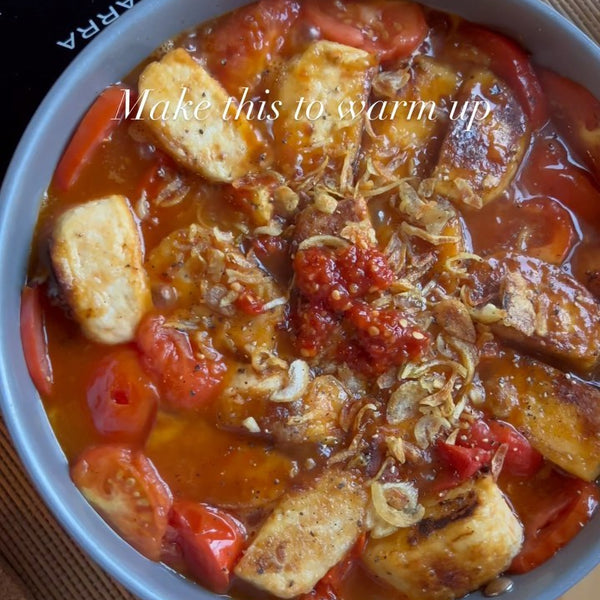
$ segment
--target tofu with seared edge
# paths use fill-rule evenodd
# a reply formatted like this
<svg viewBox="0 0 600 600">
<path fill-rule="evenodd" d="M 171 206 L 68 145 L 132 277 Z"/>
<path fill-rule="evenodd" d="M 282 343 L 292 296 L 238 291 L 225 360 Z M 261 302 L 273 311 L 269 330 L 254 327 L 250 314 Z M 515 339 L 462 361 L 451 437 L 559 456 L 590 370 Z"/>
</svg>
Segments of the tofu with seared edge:
<svg viewBox="0 0 600 600">
<path fill-rule="evenodd" d="M 337 469 L 331 469 L 322 474 L 311 489 L 293 491 L 283 498 L 264 524 L 234 571 L 238 577 L 275 596 L 286 599 L 310 592 L 319 580 L 347 554 L 364 529 L 365 512 L 368 500 L 364 486 L 350 474 Z"/>
<path fill-rule="evenodd" d="M 502 311 L 501 319 L 492 324 L 493 331 L 500 338 L 512 344 L 584 373 L 588 372 L 598 365 L 600 357 L 600 306 L 590 292 L 569 274 L 558 267 L 531 257 L 511 254 L 490 258 L 472 265 L 470 278 L 475 302 L 494 305 Z"/>
<path fill-rule="evenodd" d="M 453 600 L 475 590 L 505 571 L 522 546 L 524 529 L 490 475 L 467 483 L 444 493 L 436 499 L 422 501 L 426 510 L 424 519 L 413 527 L 401 529 L 386 538 L 370 540 L 363 556 L 364 563 L 370 571 L 412 600 Z"/>
<path fill-rule="evenodd" d="M 374 106 L 383 107 L 374 113 L 371 120 L 372 132 L 365 132 L 361 154 L 361 172 L 365 172 L 370 161 L 383 168 L 385 173 L 399 178 L 415 176 L 422 178 L 430 175 L 443 139 L 448 128 L 450 102 L 455 96 L 461 82 L 459 74 L 450 66 L 430 57 L 422 56 L 416 58 L 410 68 L 397 73 L 387 72 L 377 75 L 374 81 Z"/>
<path fill-rule="evenodd" d="M 375 56 L 359 49 L 328 41 L 316 41 L 302 55 L 288 65 L 277 91 L 277 99 L 281 104 L 280 116 L 273 124 L 276 153 L 279 168 L 285 176 L 292 177 L 308 173 L 318 168 L 327 160 L 330 167 L 340 169 L 346 161 L 351 166 L 358 154 L 365 118 L 365 111 L 354 115 L 345 111 L 353 101 L 358 112 L 362 102 L 367 103 L 377 61 Z M 322 113 L 319 109 L 320 104 L 323 108 Z M 298 104 L 304 98 L 304 104 Z"/>
<path fill-rule="evenodd" d="M 217 182 L 231 182 L 257 170 L 264 148 L 244 113 L 237 115 L 237 104 L 229 102 L 229 96 L 220 83 L 213 77 L 183 49 L 179 48 L 168 52 L 161 60 L 150 63 L 140 75 L 138 85 L 143 119 L 163 150 L 185 167 L 209 180 Z"/>
<path fill-rule="evenodd" d="M 437 181 L 437 193 L 457 203 L 479 208 L 500 195 L 512 181 L 528 146 L 529 132 L 525 116 L 520 104 L 507 86 L 491 72 L 483 70 L 472 74 L 463 84 L 458 95 L 456 117 L 465 106 L 471 113 L 479 106 L 476 118 L 469 129 L 470 117 L 466 112 L 467 118 L 458 118 L 452 121 L 442 146 L 437 166 L 433 176 Z M 485 118 L 486 106 L 490 110 Z"/>
<path fill-rule="evenodd" d="M 142 317 L 151 306 L 151 296 L 146 273 L 143 267 L 143 248 L 139 229 L 125 196 L 113 195 L 88 202 L 69 209 L 57 219 L 51 238 L 50 249 L 53 270 L 64 298 L 86 336 L 94 341 L 105 344 L 117 344 L 129 342 L 134 338 L 136 329 Z"/>
<path fill-rule="evenodd" d="M 547 459 L 571 474 L 587 481 L 595 481 L 600 475 L 600 389 L 577 379 L 530 357 L 522 356 L 508 349 L 497 349 L 481 359 L 479 373 L 486 392 L 486 409 L 497 418 L 508 421 L 520 430 L 534 447 Z"/>
</svg>

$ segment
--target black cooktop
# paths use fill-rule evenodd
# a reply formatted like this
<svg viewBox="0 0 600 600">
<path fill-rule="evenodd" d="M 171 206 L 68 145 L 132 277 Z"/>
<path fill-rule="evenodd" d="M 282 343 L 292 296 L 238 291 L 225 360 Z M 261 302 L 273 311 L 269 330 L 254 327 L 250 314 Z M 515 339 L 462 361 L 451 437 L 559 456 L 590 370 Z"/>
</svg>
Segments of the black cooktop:
<svg viewBox="0 0 600 600">
<path fill-rule="evenodd" d="M 0 98 L 2 129 L 0 152 L 0 180 L 3 178 L 13 153 L 29 121 L 51 86 L 75 57 L 91 40 L 133 6 L 143 0 L 0 0 L 0 41 L 3 51 L 4 60 Z"/>
</svg>

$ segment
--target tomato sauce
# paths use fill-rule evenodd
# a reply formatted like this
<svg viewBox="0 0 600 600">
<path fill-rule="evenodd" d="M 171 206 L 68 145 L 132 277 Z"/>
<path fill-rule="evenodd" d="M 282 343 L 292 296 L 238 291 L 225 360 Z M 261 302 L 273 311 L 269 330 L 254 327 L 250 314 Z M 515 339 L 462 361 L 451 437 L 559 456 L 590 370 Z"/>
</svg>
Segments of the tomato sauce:
<svg viewBox="0 0 600 600">
<path fill-rule="evenodd" d="M 215 505 L 237 520 L 251 537 L 279 500 L 324 467 L 335 451 L 326 444 L 294 445 L 240 428 L 239 423 L 262 411 L 274 424 L 286 409 L 267 407 L 258 399 L 240 405 L 221 403 L 218 395 L 229 386 L 237 362 L 228 357 L 209 358 L 208 366 L 191 357 L 193 371 L 200 374 L 196 388 L 180 372 L 185 333 L 170 341 L 156 331 L 176 313 L 170 307 L 169 282 L 152 291 L 156 312 L 163 321 L 148 325 L 147 340 L 109 347 L 87 340 L 65 306 L 48 257 L 48 243 L 56 218 L 70 207 L 110 194 L 125 195 L 138 215 L 145 253 L 153 251 L 166 236 L 195 222 L 235 233 L 237 247 L 253 251 L 263 268 L 283 287 L 294 285 L 283 323 L 273 333 L 278 356 L 289 362 L 295 358 L 333 360 L 375 380 L 419 357 L 437 341 L 417 323 L 406 319 L 404 307 L 373 309 L 369 299 L 390 289 L 396 276 L 381 248 L 315 246 L 299 250 L 295 241 L 266 233 L 252 235 L 254 210 L 235 186 L 209 182 L 186 172 L 139 132 L 139 123 L 124 119 L 94 153 L 67 190 L 51 184 L 38 219 L 28 281 L 45 283 L 41 303 L 53 384 L 42 397 L 55 434 L 71 465 L 91 446 L 126 443 L 149 458 L 177 501 Z M 311 0 L 303 4 L 292 0 L 267 0 L 182 34 L 170 44 L 188 49 L 237 98 L 247 86 L 254 100 L 269 101 L 269 91 L 277 82 L 279 67 L 322 36 L 376 52 L 389 36 L 397 40 L 393 51 L 382 50 L 384 65 L 400 66 L 415 49 L 460 71 L 472 63 L 485 65 L 504 78 L 521 101 L 533 80 L 538 101 L 525 107 L 533 129 L 526 154 L 512 183 L 501 196 L 481 209 L 461 208 L 459 227 L 470 246 L 463 250 L 484 256 L 516 251 L 562 267 L 600 299 L 600 186 L 591 166 L 542 110 L 546 98 L 529 63 L 519 63 L 522 51 L 504 38 L 466 27 L 460 19 L 431 10 L 415 10 L 409 30 L 382 31 L 378 18 L 357 28 L 358 3 L 333 3 L 330 10 Z M 89 407 L 97 386 L 111 386 L 118 377 L 98 379 L 98 365 L 106 365 L 116 353 L 151 353 L 164 343 L 163 356 L 149 368 L 164 377 L 158 385 L 162 399 L 186 389 L 192 412 L 154 397 L 158 392 L 145 390 L 149 406 L 140 410 L 153 425 L 134 434 L 94 419 Z M 571 488 L 590 496 L 587 507 L 577 506 L 583 524 L 598 502 L 594 485 L 579 483 L 546 464 L 528 478 L 504 472 L 498 482 L 533 538 L 570 511 Z M 406 598 L 369 573 L 356 556 L 335 592 L 339 600 Z M 408 465 L 402 473 L 426 492 L 457 484 L 457 475 L 432 447 L 414 472 Z M 388 192 L 368 199 L 368 211 L 382 249 L 401 225 Z M 231 317 L 231 328 L 241 331 L 264 313 L 265 302 L 249 290 L 235 301 L 242 315 Z M 367 470 L 373 477 L 382 465 L 385 448 L 381 438 L 365 450 Z M 229 592 L 233 597 L 262 599 L 270 596 L 235 578 Z M 566 489 L 561 507 L 545 506 L 545 518 L 539 516 L 540 486 L 549 494 Z M 371 387 L 366 399 L 381 409 L 389 399 L 388 390 Z M 474 443 L 464 442 L 457 453 L 467 471 L 472 465 Z M 177 557 L 170 563 L 202 582 L 202 573 Z M 256 120 L 252 123 L 268 142 L 274 134 L 271 122 Z M 196 518 L 187 514 L 187 542 L 195 537 Z M 374 415 L 365 427 L 379 432 L 383 424 Z M 123 82 L 135 88 L 142 65 Z M 348 427 L 338 435 L 345 445 L 353 439 Z M 489 419 L 488 406 L 480 406 L 481 419 Z M 376 12 L 381 2 L 366 3 Z M 594 374 L 587 374 L 588 383 L 595 385 Z M 571 524 L 567 538 L 578 532 Z M 119 405 L 119 390 L 111 398 Z M 560 101 L 577 101 L 575 94 Z"/>
</svg>

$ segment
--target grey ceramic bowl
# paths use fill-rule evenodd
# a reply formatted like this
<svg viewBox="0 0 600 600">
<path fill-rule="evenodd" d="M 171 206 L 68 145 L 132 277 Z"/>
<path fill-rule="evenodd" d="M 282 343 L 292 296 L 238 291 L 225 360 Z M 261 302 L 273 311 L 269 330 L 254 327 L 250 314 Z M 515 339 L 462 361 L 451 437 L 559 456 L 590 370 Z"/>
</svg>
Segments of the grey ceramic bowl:
<svg viewBox="0 0 600 600">
<path fill-rule="evenodd" d="M 39 108 L 26 131 L 8 170 L 0 195 L 0 271 L 3 283 L 0 298 L 0 378 L 1 408 L 16 447 L 32 480 L 48 506 L 66 530 L 91 557 L 127 588 L 144 600 L 211 599 L 213 595 L 161 565 L 145 559 L 113 532 L 80 495 L 69 478 L 66 460 L 55 438 L 37 393 L 28 375 L 21 348 L 19 332 L 19 307 L 21 287 L 24 281 L 30 243 L 39 205 L 58 159 L 74 127 L 98 92 L 127 73 L 165 39 L 206 19 L 244 4 L 246 0 L 144 0 L 97 37 L 81 54 L 58 80 Z M 600 97 L 600 49 L 576 28 L 539 0 L 425 0 L 425 4 L 459 14 L 474 21 L 492 25 L 519 39 L 535 56 L 537 61 L 579 81 Z M 599 514 L 568 547 L 542 567 L 527 575 L 517 578 L 512 600 L 554 600 L 575 584 L 600 562 L 600 518 Z M 481 599 L 480 594 L 472 594 L 472 600 Z"/>
</svg>

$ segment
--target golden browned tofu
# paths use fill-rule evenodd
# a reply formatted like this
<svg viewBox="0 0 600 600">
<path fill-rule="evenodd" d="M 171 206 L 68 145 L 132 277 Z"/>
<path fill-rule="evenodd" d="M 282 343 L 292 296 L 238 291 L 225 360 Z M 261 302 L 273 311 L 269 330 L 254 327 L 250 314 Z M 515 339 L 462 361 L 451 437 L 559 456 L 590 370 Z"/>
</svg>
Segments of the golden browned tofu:
<svg viewBox="0 0 600 600">
<path fill-rule="evenodd" d="M 348 393 L 337 379 L 331 375 L 323 375 L 316 378 L 310 383 L 306 392 L 299 402 L 291 404 L 289 411 L 281 408 L 277 411 L 282 414 L 281 422 L 272 425 L 273 432 L 277 439 L 294 443 L 310 443 L 332 445 L 343 439 L 344 435 L 339 420 L 342 409 L 349 399 Z"/>
<path fill-rule="evenodd" d="M 215 79 L 183 49 L 179 48 L 168 53 L 160 61 L 150 63 L 141 74 L 138 82 L 143 119 L 164 150 L 182 165 L 212 181 L 231 182 L 257 170 L 257 159 L 264 150 L 257 136 L 244 114 L 237 115 L 237 106 L 233 103 L 228 110 L 229 96 L 219 82 Z"/>
<path fill-rule="evenodd" d="M 486 391 L 486 407 L 496 417 L 510 422 L 526 435 L 531 444 L 549 460 L 568 472 L 588 481 L 594 481 L 600 474 L 600 390 L 539 361 L 519 355 L 509 350 L 504 350 L 496 355 L 483 358 L 478 369 Z"/>
<path fill-rule="evenodd" d="M 471 481 L 445 493 L 437 500 L 423 503 L 426 510 L 424 519 L 413 527 L 401 529 L 389 536 L 381 539 L 371 539 L 363 556 L 368 569 L 412 600 L 453 600 L 475 590 L 504 571 L 521 548 L 523 537 L 522 527 L 500 490 L 489 476 L 475 481 Z"/>
<path fill-rule="evenodd" d="M 501 194 L 511 182 L 521 162 L 528 144 L 529 134 L 524 113 L 519 103 L 505 84 L 489 71 L 477 71 L 465 80 L 457 97 L 458 106 L 455 117 L 459 114 L 463 106 L 468 106 L 472 113 L 479 102 L 479 110 L 469 130 L 470 116 L 453 120 L 442 146 L 438 163 L 433 176 L 437 181 L 437 192 L 457 203 L 478 207 L 486 204 Z M 486 112 L 486 106 L 490 108 L 489 113 L 483 118 Z"/>
<path fill-rule="evenodd" d="M 152 305 L 147 276 L 143 266 L 143 250 L 138 227 L 126 198 L 122 196 L 115 195 L 88 202 L 67 210 L 57 221 L 52 235 L 50 247 L 53 269 L 63 295 L 86 336 L 95 341 L 106 344 L 117 344 L 131 341 L 142 317 Z"/>
<path fill-rule="evenodd" d="M 310 489 L 295 491 L 284 497 L 265 523 L 237 566 L 235 572 L 238 577 L 280 598 L 290 598 L 310 592 L 327 571 L 341 560 L 354 544 L 362 531 L 367 501 L 367 495 L 362 485 L 352 475 L 334 469 L 325 472 Z"/>
<path fill-rule="evenodd" d="M 449 102 L 455 95 L 460 84 L 460 79 L 455 69 L 433 58 L 423 56 L 416 59 L 410 69 L 406 72 L 380 74 L 375 78 L 372 114 L 372 131 L 364 135 L 361 163 L 361 172 L 366 170 L 369 159 L 389 175 L 400 178 L 412 176 L 426 177 L 430 174 L 449 121 Z"/>
<path fill-rule="evenodd" d="M 358 109 L 360 103 L 367 101 L 376 60 L 373 55 L 355 48 L 327 41 L 319 41 L 313 43 L 298 59 L 290 63 L 283 77 L 277 93 L 277 100 L 281 102 L 281 115 L 274 123 L 274 136 L 278 166 L 284 175 L 291 177 L 313 171 L 326 160 L 331 167 L 341 168 L 345 160 L 352 164 L 358 153 L 365 115 L 364 110 L 360 115 L 344 114 L 349 101 L 354 101 Z M 298 104 L 304 98 L 304 104 Z"/>
<path fill-rule="evenodd" d="M 530 257 L 510 254 L 473 265 L 472 279 L 475 285 L 475 296 L 502 309 L 502 318 L 492 325 L 494 332 L 501 338 L 526 349 L 567 365 L 581 372 L 587 372 L 597 365 L 600 354 L 600 306 L 590 292 L 570 275 L 558 267 Z"/>
</svg>

